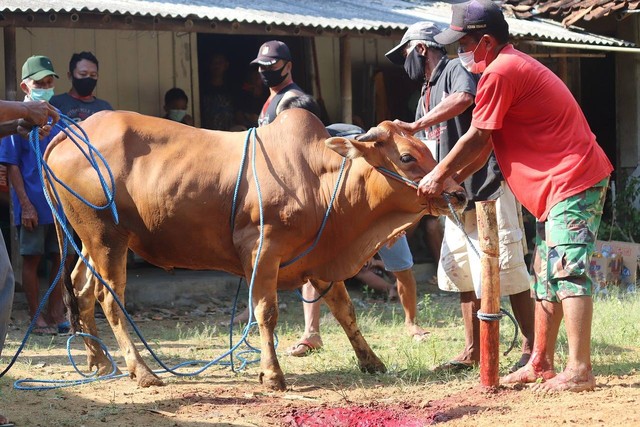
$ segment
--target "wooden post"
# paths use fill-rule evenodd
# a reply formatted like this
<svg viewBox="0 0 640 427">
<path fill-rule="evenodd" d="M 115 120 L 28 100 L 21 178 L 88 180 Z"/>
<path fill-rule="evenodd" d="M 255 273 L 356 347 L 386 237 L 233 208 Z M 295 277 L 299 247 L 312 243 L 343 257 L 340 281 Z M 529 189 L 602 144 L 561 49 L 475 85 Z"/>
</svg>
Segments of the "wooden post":
<svg viewBox="0 0 640 427">
<path fill-rule="evenodd" d="M 496 215 L 495 201 L 484 201 L 475 203 L 477 215 L 478 233 L 481 255 L 481 281 L 482 285 L 481 306 L 481 312 L 488 315 L 500 313 L 499 251 L 498 229 Z M 488 388 L 496 388 L 499 384 L 499 320 L 480 320 L 480 376 L 481 386 Z"/>
<path fill-rule="evenodd" d="M 340 78 L 342 117 L 342 121 L 345 123 L 352 123 L 353 119 L 352 110 L 352 81 L 351 56 L 350 41 L 349 36 L 342 36 L 340 39 Z"/>
</svg>

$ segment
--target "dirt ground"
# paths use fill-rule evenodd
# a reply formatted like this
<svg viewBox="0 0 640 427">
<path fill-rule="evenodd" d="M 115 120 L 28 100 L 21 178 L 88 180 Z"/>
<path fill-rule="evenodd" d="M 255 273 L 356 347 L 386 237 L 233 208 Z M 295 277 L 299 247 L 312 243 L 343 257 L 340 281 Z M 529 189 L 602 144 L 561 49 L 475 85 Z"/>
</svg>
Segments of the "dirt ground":
<svg viewBox="0 0 640 427">
<path fill-rule="evenodd" d="M 67 337 L 52 337 L 33 337 L 27 349 L 7 375 L 0 379 L 0 412 L 6 415 L 18 426 L 250 426 L 420 426 L 445 423 L 452 426 L 534 425 L 640 425 L 640 372 L 633 370 L 626 376 L 597 376 L 597 391 L 574 394 L 538 395 L 526 388 L 504 389 L 491 393 L 480 390 L 477 371 L 450 377 L 445 380 L 403 381 L 391 374 L 377 375 L 361 374 L 351 365 L 352 353 L 347 350 L 331 356 L 347 364 L 334 367 L 323 362 L 322 353 L 303 358 L 290 358 L 278 351 L 289 389 L 283 393 L 264 390 L 257 380 L 258 366 L 250 365 L 242 372 L 234 373 L 227 367 L 215 367 L 196 377 L 179 377 L 163 374 L 164 387 L 141 388 L 127 378 L 53 390 L 37 391 L 14 390 L 13 381 L 25 378 L 52 379 L 79 379 L 67 360 L 65 345 Z M 138 314 L 140 326 L 155 347 L 161 348 L 161 356 L 186 355 L 199 349 L 200 344 L 186 344 L 176 341 L 163 341 L 162 330 L 176 328 L 176 321 L 187 326 L 196 319 L 165 312 Z M 16 326 L 10 331 L 8 348 L 3 356 L 0 368 L 4 369 L 24 334 L 25 310 L 15 310 Z M 98 325 L 109 348 L 116 348 L 103 319 Z M 84 356 L 79 342 L 73 353 L 79 366 L 85 368 Z M 367 337 L 373 348 L 388 337 Z M 228 318 L 222 315 L 206 321 L 216 324 Z M 147 352 L 142 352 L 146 362 L 151 360 Z"/>
</svg>

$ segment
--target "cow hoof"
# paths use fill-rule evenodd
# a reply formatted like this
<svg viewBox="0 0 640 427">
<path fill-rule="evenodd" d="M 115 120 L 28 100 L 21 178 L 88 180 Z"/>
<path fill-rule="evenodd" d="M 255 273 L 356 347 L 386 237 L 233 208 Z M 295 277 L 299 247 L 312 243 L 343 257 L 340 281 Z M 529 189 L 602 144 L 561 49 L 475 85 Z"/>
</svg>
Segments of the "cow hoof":
<svg viewBox="0 0 640 427">
<path fill-rule="evenodd" d="M 387 371 L 386 367 L 383 362 L 376 358 L 377 359 L 364 363 L 360 364 L 360 368 L 361 372 L 364 372 L 372 374 L 375 373 L 386 373 Z"/>
<path fill-rule="evenodd" d="M 263 372 L 259 373 L 259 380 L 261 384 L 270 389 L 276 391 L 282 391 L 286 390 L 286 386 L 285 381 L 283 375 L 268 375 Z"/>
<path fill-rule="evenodd" d="M 97 377 L 101 377 L 111 375 L 117 376 L 122 374 L 122 372 L 116 367 L 114 373 L 113 370 L 114 369 L 113 365 L 109 364 L 110 365 L 102 365 L 98 367 L 97 372 Z"/>
<path fill-rule="evenodd" d="M 152 374 L 148 375 L 146 375 L 139 378 L 138 381 L 138 386 L 141 387 L 145 388 L 153 386 L 164 386 L 164 382 L 159 378 L 156 376 Z"/>
</svg>

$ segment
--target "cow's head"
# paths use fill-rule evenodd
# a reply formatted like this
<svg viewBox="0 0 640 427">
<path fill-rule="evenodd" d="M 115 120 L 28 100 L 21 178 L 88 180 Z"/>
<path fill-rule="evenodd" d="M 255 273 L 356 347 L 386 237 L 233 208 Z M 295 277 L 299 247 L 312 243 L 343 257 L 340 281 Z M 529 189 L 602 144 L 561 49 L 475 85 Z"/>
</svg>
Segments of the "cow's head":
<svg viewBox="0 0 640 427">
<path fill-rule="evenodd" d="M 329 138 L 324 142 L 327 146 L 342 156 L 350 159 L 363 158 L 380 173 L 386 175 L 388 180 L 396 180 L 398 185 L 415 192 L 420 179 L 432 170 L 435 166 L 436 162 L 426 145 L 413 136 L 406 133 L 393 123 L 389 121 L 384 121 L 364 134 L 353 138 L 337 137 Z M 467 198 L 463 188 L 452 179 L 448 179 L 445 183 L 445 193 L 450 194 L 449 200 L 455 210 L 459 212 L 466 206 Z M 420 201 L 426 213 L 433 215 L 450 215 L 449 205 L 444 197 L 428 199 L 422 197 Z"/>
</svg>

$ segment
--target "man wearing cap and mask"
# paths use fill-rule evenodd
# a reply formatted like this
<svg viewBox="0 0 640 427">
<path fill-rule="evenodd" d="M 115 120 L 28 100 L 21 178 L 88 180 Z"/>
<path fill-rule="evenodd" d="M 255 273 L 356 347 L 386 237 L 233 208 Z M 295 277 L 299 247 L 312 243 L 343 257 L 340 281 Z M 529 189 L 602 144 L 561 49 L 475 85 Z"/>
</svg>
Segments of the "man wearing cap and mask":
<svg viewBox="0 0 640 427">
<path fill-rule="evenodd" d="M 275 40 L 271 40 L 263 44 L 260 48 L 257 57 L 250 64 L 257 64 L 259 73 L 263 81 L 269 88 L 270 94 L 261 111 L 258 121 L 260 127 L 272 122 L 282 109 L 279 108 L 282 101 L 288 98 L 304 95 L 304 91 L 299 86 L 293 82 L 292 75 L 292 58 L 288 47 L 285 43 Z"/>
<path fill-rule="evenodd" d="M 593 252 L 612 165 L 598 144 L 578 104 L 564 83 L 552 72 L 536 60 L 517 50 L 508 42 L 509 28 L 500 7 L 488 0 L 473 0 L 454 5 L 450 27 L 433 38 L 444 45 L 459 42 L 459 57 L 466 68 L 483 73 L 478 85 L 475 106 L 470 127 L 447 156 L 420 181 L 418 193 L 425 196 L 440 196 L 444 180 L 486 156 L 493 149 L 504 176 L 516 197 L 536 218 L 536 250 L 533 263 L 534 281 L 531 294 L 535 299 L 535 323 L 536 339 L 530 360 L 524 367 L 502 379 L 502 383 L 536 383 L 533 389 L 541 391 L 580 391 L 593 389 L 595 384 L 590 357 L 590 343 L 593 308 L 592 291 L 593 285 L 588 273 L 590 258 Z M 556 376 L 554 366 L 555 346 L 560 325 L 564 316 L 569 352 L 565 370 Z"/>
<path fill-rule="evenodd" d="M 38 266 L 43 254 L 51 253 L 53 264 L 51 271 L 53 279 L 58 269 L 60 258 L 51 210 L 45 199 L 44 192 L 39 176 L 39 170 L 35 154 L 27 138 L 17 135 L 13 135 L 3 139 L 0 145 L 0 163 L 7 165 L 9 181 L 12 187 L 11 192 L 15 224 L 18 228 L 19 234 L 20 253 L 23 257 L 22 284 L 28 303 L 30 315 L 33 319 L 39 304 L 39 293 Z M 48 101 L 54 93 L 54 79 L 58 77 L 49 58 L 42 56 L 32 56 L 26 60 L 22 68 L 22 80 L 20 87 L 26 95 L 24 101 Z M 51 293 L 49 299 L 48 312 L 38 317 L 33 333 L 53 335 L 69 330 L 65 318 L 61 287 L 60 283 Z M 49 142 L 59 133 L 58 127 L 53 127 L 49 135 L 39 139 L 40 149 L 43 154 Z"/>
<path fill-rule="evenodd" d="M 106 101 L 98 98 L 93 94 L 98 81 L 98 59 L 90 52 L 85 51 L 78 53 L 74 53 L 71 58 L 69 64 L 69 70 L 67 75 L 73 84 L 69 92 L 53 96 L 50 103 L 59 109 L 64 114 L 78 122 L 84 120 L 93 114 L 100 111 L 107 110 L 113 110 L 112 106 Z"/>
<path fill-rule="evenodd" d="M 514 313 L 523 333 L 522 356 L 513 369 L 518 369 L 526 363 L 532 351 L 534 334 L 533 325 L 533 305 L 528 295 L 529 277 L 524 260 L 524 233 L 517 214 L 521 208 L 504 182 L 495 159 L 492 155 L 489 160 L 460 171 L 455 179 L 464 186 L 469 198 L 468 207 L 461 217 L 461 221 L 464 225 L 464 232 L 448 217 L 445 221 L 445 231 L 438 268 L 438 285 L 443 291 L 459 292 L 465 332 L 465 347 L 461 353 L 448 362 L 438 366 L 436 370 L 455 370 L 468 369 L 478 364 L 480 356 L 480 328 L 477 313 L 480 308 L 480 259 L 467 240 L 467 234 L 474 246 L 479 248 L 475 206 L 474 201 L 496 200 L 500 239 L 500 278 L 502 295 L 509 295 Z M 438 160 L 442 160 L 452 149 L 458 139 L 470 126 L 478 75 L 473 75 L 462 66 L 459 59 L 450 60 L 443 45 L 434 40 L 442 30 L 430 22 L 425 21 L 413 24 L 407 30 L 400 43 L 385 55 L 394 64 L 402 65 L 411 79 L 424 82 L 422 93 L 416 112 L 416 120 L 411 124 L 396 119 L 395 123 L 409 133 L 417 133 L 419 137 L 437 141 L 436 152 Z"/>
</svg>

